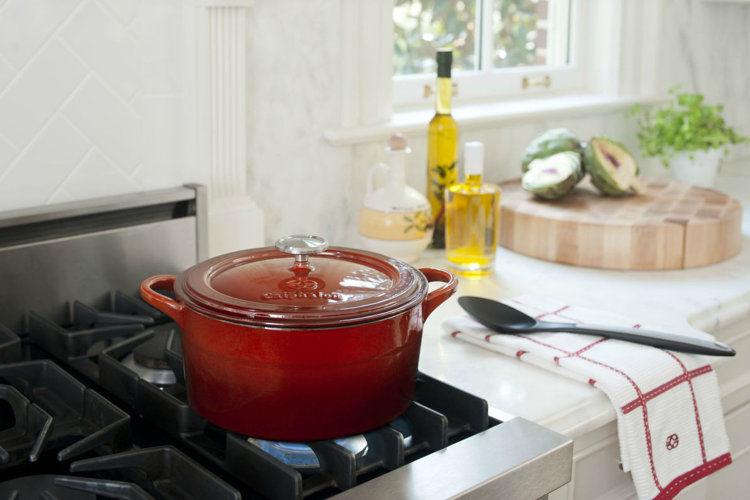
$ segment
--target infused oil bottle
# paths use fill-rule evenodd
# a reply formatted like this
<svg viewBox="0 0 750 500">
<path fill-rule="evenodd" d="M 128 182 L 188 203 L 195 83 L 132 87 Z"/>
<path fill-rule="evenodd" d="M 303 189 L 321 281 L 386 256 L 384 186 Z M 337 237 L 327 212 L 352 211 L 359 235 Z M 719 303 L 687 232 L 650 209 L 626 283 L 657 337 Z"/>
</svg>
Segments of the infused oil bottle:
<svg viewBox="0 0 750 500">
<path fill-rule="evenodd" d="M 458 126 L 451 114 L 452 83 L 451 78 L 452 52 L 450 48 L 438 49 L 437 56 L 436 112 L 429 124 L 427 151 L 428 160 L 427 179 L 427 198 L 430 204 L 434 220 L 434 229 L 431 247 L 436 248 L 445 248 L 445 204 L 444 195 L 446 187 L 457 182 L 456 164 L 458 137 Z"/>
<path fill-rule="evenodd" d="M 448 187 L 445 192 L 446 220 L 446 252 L 450 267 L 460 274 L 468 276 L 481 276 L 489 274 L 493 268 L 498 239 L 499 228 L 500 188 L 491 184 L 484 183 L 482 178 L 483 172 L 484 147 L 482 142 L 469 142 L 465 144 L 464 159 L 465 181 Z"/>
</svg>

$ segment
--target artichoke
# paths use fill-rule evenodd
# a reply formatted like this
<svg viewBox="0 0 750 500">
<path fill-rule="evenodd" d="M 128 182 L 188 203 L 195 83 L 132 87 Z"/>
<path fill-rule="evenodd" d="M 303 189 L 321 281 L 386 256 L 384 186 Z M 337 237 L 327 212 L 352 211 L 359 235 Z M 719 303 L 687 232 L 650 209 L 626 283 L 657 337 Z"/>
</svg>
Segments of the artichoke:
<svg viewBox="0 0 750 500">
<path fill-rule="evenodd" d="M 561 152 L 567 151 L 580 152 L 582 148 L 581 142 L 570 130 L 563 128 L 558 128 L 549 130 L 538 136 L 528 145 L 523 154 L 522 159 L 522 170 L 525 174 L 529 169 L 529 164 L 536 159 L 541 158 L 545 158 Z"/>
<path fill-rule="evenodd" d="M 545 200 L 555 200 L 564 196 L 572 190 L 583 176 L 580 153 L 567 151 L 544 158 L 535 159 L 529 163 L 527 172 L 523 175 L 521 184 L 524 189 Z"/>
<path fill-rule="evenodd" d="M 592 138 L 584 152 L 584 166 L 591 176 L 592 184 L 603 194 L 609 196 L 624 196 L 636 194 L 641 188 L 641 183 L 637 177 L 639 170 L 636 162 L 632 155 L 624 145 L 616 141 L 606 138 Z"/>
</svg>

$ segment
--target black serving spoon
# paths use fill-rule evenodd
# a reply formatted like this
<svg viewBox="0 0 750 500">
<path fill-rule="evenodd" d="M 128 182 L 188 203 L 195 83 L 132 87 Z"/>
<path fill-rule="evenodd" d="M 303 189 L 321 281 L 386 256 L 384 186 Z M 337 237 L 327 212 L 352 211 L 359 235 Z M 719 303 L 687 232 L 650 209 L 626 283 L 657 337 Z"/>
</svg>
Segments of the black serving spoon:
<svg viewBox="0 0 750 500">
<path fill-rule="evenodd" d="M 503 303 L 482 297 L 462 296 L 458 300 L 459 305 L 476 320 L 484 326 L 500 333 L 566 332 L 600 336 L 653 346 L 676 351 L 717 356 L 735 356 L 735 350 L 722 343 L 693 338 L 685 336 L 649 330 L 596 325 L 541 321 Z"/>
</svg>

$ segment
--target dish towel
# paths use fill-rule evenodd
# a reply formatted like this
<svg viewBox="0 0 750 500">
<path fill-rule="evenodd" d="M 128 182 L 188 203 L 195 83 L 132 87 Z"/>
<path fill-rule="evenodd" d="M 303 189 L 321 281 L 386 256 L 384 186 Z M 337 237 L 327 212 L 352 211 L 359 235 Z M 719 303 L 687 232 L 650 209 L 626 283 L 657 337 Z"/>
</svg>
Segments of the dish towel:
<svg viewBox="0 0 750 500">
<path fill-rule="evenodd" d="M 519 359 L 597 387 L 606 393 L 616 410 L 622 468 L 631 473 L 639 499 L 671 499 L 685 487 L 732 462 L 720 403 L 717 379 L 707 357 L 671 351 L 613 339 L 571 333 L 496 334 L 467 316 L 448 318 L 442 326 L 454 337 Z M 554 299 L 534 296 L 525 296 L 502 301 L 539 319 L 550 321 L 602 324 L 640 328 L 632 320 L 603 311 L 566 304 Z M 644 324 L 642 328 L 659 329 Z"/>
</svg>

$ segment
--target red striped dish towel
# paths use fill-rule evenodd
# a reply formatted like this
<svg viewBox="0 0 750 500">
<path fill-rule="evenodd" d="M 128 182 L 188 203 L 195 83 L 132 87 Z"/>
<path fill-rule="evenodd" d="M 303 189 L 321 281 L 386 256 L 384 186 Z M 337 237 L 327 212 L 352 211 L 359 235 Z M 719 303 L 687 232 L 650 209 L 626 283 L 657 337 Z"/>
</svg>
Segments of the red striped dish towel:
<svg viewBox="0 0 750 500">
<path fill-rule="evenodd" d="M 719 396 L 717 379 L 707 357 L 676 352 L 612 339 L 569 333 L 495 334 L 467 316 L 449 318 L 442 326 L 454 337 L 519 359 L 597 387 L 606 393 L 616 409 L 622 468 L 631 473 L 639 499 L 671 499 L 685 487 L 732 462 Z M 602 324 L 617 326 L 642 327 L 629 319 L 603 311 L 566 304 L 551 298 L 524 296 L 504 302 L 534 317 L 550 321 Z M 658 329 L 644 324 L 643 328 Z"/>
</svg>

